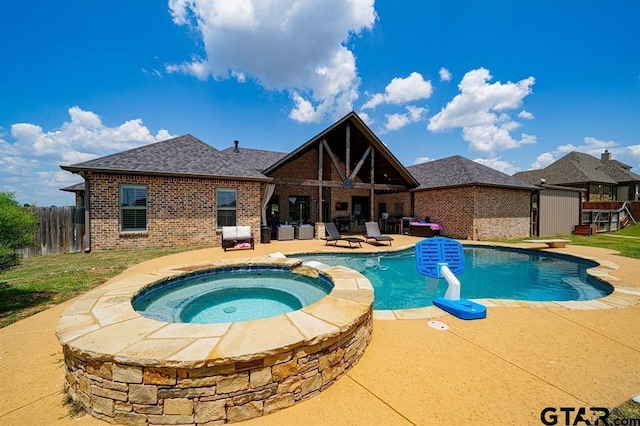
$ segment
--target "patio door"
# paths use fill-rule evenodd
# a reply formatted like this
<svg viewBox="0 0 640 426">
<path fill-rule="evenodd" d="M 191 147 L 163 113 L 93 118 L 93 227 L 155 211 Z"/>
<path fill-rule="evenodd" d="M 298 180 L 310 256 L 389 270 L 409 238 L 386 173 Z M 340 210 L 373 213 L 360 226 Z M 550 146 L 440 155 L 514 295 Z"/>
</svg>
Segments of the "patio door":
<svg viewBox="0 0 640 426">
<path fill-rule="evenodd" d="M 364 225 L 365 222 L 369 220 L 370 216 L 370 197 L 354 196 L 352 199 L 352 215 L 353 221 L 355 225 Z"/>
</svg>

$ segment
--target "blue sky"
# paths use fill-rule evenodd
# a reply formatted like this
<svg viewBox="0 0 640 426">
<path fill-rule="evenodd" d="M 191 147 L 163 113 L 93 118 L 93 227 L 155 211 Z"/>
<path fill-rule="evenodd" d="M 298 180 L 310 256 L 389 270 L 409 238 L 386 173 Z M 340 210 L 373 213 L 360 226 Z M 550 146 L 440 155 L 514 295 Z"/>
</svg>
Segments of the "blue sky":
<svg viewBox="0 0 640 426">
<path fill-rule="evenodd" d="M 188 133 L 222 150 L 238 139 L 242 147 L 289 152 L 352 110 L 357 112 L 405 166 L 459 154 L 509 174 L 545 166 L 574 149 L 598 156 L 606 149 L 640 173 L 640 2 L 624 0 L 609 4 L 587 0 L 519 2 L 323 0 L 276 1 L 256 0 L 215 1 L 189 0 L 116 2 L 112 1 L 7 2 L 0 17 L 0 191 L 13 191 L 20 202 L 41 205 L 72 205 L 74 197 L 58 190 L 82 179 L 59 168 L 60 164 L 71 164 Z"/>
</svg>

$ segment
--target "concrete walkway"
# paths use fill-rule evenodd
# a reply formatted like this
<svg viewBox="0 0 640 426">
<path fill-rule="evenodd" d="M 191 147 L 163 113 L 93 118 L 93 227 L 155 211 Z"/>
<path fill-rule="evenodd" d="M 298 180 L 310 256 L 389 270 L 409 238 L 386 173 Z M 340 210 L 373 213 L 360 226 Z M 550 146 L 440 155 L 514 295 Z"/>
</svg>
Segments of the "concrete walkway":
<svg viewBox="0 0 640 426">
<path fill-rule="evenodd" d="M 450 316 L 436 318 L 449 326 L 447 332 L 430 328 L 425 320 L 375 321 L 373 339 L 363 358 L 347 375 L 315 398 L 273 414 L 243 423 L 247 425 L 319 424 L 361 425 L 498 424 L 540 424 L 540 411 L 546 407 L 569 407 L 614 406 L 640 392 L 640 305 L 619 300 L 618 308 L 598 309 L 568 309 L 564 307 L 489 307 L 486 320 L 463 321 Z M 62 353 L 54 332 L 59 317 L 70 301 L 0 330 L 0 425 L 103 425 L 107 424 L 88 416 L 72 418 L 63 402 L 62 386 L 64 369 Z M 224 253 L 221 248 L 206 249 L 155 259 L 130 268 L 122 275 L 130 275 L 168 265 L 181 264 L 222 257 L 245 257 L 277 252 L 339 251 L 319 240 L 278 242 L 257 245 L 254 251 L 231 251 Z M 640 261 L 616 256 L 614 251 L 569 245 L 565 248 L 549 250 L 597 258 L 618 266 L 610 273 L 627 294 L 640 297 Z M 418 239 L 395 235 L 394 247 L 412 244 Z M 366 244 L 361 250 L 386 250 Z"/>
</svg>

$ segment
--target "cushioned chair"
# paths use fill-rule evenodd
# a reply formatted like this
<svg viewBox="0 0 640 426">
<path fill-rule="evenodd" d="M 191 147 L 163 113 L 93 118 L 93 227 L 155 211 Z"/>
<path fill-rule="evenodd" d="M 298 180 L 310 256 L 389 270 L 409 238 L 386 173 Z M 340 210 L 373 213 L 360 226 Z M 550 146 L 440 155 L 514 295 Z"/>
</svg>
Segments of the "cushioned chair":
<svg viewBox="0 0 640 426">
<path fill-rule="evenodd" d="M 365 222 L 366 229 L 365 240 L 371 239 L 375 239 L 376 243 L 379 244 L 383 241 L 388 241 L 390 246 L 392 244 L 393 238 L 385 235 L 381 235 L 379 227 L 377 222 Z"/>
<path fill-rule="evenodd" d="M 252 234 L 250 226 L 222 226 L 222 243 L 224 251 L 226 252 L 228 248 L 249 248 L 254 249 L 254 238 Z"/>
<path fill-rule="evenodd" d="M 360 238 L 356 237 L 342 237 L 336 227 L 335 223 L 329 222 L 331 223 L 324 223 L 325 229 L 328 236 L 325 245 L 328 245 L 329 242 L 333 241 L 336 246 L 338 241 L 345 241 L 349 243 L 349 247 L 353 247 L 353 244 L 358 244 L 361 248 L 361 244 L 364 240 Z"/>
</svg>

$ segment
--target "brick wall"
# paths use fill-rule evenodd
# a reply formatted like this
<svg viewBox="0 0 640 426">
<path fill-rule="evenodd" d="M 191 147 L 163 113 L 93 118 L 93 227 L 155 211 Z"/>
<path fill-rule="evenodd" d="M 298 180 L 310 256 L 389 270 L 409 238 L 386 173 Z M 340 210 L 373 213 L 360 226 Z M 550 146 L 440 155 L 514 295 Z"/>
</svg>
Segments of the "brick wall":
<svg viewBox="0 0 640 426">
<path fill-rule="evenodd" d="M 444 229 L 442 233 L 453 238 L 464 239 L 474 239 L 474 203 L 473 188 L 449 188 L 415 192 L 414 195 L 414 215 L 422 220 L 428 215 L 433 222 L 442 222 Z"/>
<path fill-rule="evenodd" d="M 250 225 L 257 243 L 260 239 L 260 216 L 261 184 L 257 182 L 192 178 L 103 174 L 93 174 L 87 178 L 90 182 L 90 197 L 91 237 L 93 250 L 118 249 L 132 249 L 148 247 L 179 246 L 221 246 L 221 235 L 217 233 L 216 188 L 237 189 L 237 225 Z M 119 194 L 121 185 L 145 185 L 147 189 L 147 232 L 120 232 Z"/>
<path fill-rule="evenodd" d="M 414 212 L 416 217 L 423 218 L 428 215 L 432 221 L 441 222 L 444 228 L 443 234 L 457 239 L 486 240 L 514 238 L 523 238 L 529 235 L 530 219 L 530 192 L 521 190 L 487 187 L 462 187 L 421 191 L 414 193 Z"/>
</svg>

